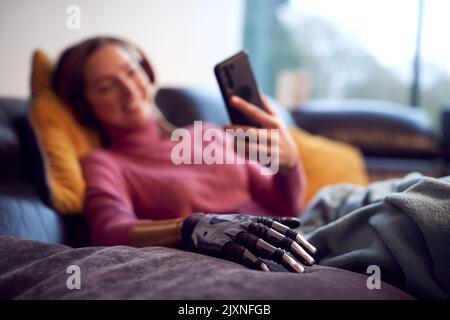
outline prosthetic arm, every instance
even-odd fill
[[[302,264],[311,265],[315,263],[311,255],[317,250],[298,233],[291,229],[300,226],[300,221],[295,218],[273,218],[235,214],[220,215],[210,214],[195,214],[185,219],[182,225],[181,232],[182,241],[188,250],[223,258],[243,264],[251,268],[269,271],[269,267],[260,259],[268,259],[280,264],[291,271],[300,273],[304,271]]]

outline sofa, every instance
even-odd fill
[[[51,208],[45,194],[45,177],[39,168],[43,161],[37,157],[38,146],[27,117],[28,102],[22,99],[0,98],[0,217],[0,299],[7,299],[413,299],[410,295],[384,282],[381,290],[370,290],[367,286],[367,275],[339,269],[315,265],[307,268],[304,274],[294,274],[277,265],[269,263],[272,273],[249,270],[235,263],[177,249],[151,247],[138,249],[125,246],[109,247],[89,247],[89,230],[82,216],[61,215]],[[155,100],[163,115],[176,126],[184,126],[197,119],[223,124],[229,121],[219,94],[203,88],[161,88]],[[67,275],[64,271],[71,264],[79,265],[83,273],[83,290],[69,290],[66,286]],[[290,113],[274,102],[275,109],[283,120],[290,125],[303,124],[298,112]],[[437,158],[444,157],[440,153],[432,156]]]
[[[309,101],[291,111],[297,125],[312,133],[351,144],[359,148],[363,153],[371,181],[375,181],[404,176],[409,172],[416,171],[428,176],[437,177],[449,175],[450,161],[450,106],[443,106],[438,128],[433,128],[432,121],[423,109],[389,102],[358,99],[346,99],[342,100],[319,100]]]

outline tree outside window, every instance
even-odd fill
[[[380,0],[374,1],[342,0],[338,1],[324,0],[267,0],[263,1],[247,0],[244,45],[249,51],[258,81],[264,91],[277,97],[287,83],[279,80],[289,71],[306,73],[310,76],[303,82],[298,82],[297,86],[308,86],[308,99],[342,99],[353,98],[384,100],[409,105],[411,104],[413,78],[416,71],[413,67],[417,42],[418,2],[409,0]],[[450,101],[450,46],[446,42],[444,30],[446,25],[445,13],[450,6],[445,0],[425,0],[424,4],[420,82],[418,105],[426,109],[437,124],[441,106]]]

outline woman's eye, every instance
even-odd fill
[[[111,88],[113,86],[109,85],[105,85],[107,86],[101,86],[97,88],[97,91],[101,94],[107,93]]]

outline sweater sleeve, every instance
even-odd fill
[[[91,239],[93,245],[126,245],[130,244],[130,234],[132,229],[139,221],[134,212],[130,196],[125,184],[119,167],[113,160],[100,152],[96,152],[83,158],[81,163],[86,184],[85,212],[91,231]]]
[[[254,199],[269,209],[275,214],[281,216],[297,216],[301,214],[304,195],[306,187],[306,181],[302,165],[300,159],[293,169],[288,172],[279,171],[275,174],[271,175],[265,175],[261,174],[262,170],[269,170],[258,164],[248,164],[250,190]]]

